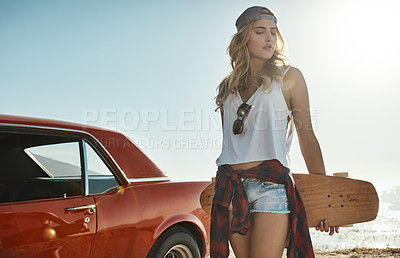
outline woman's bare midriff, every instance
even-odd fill
[[[264,161],[252,161],[254,162],[249,162],[237,164],[233,164],[229,165],[231,166],[233,170],[243,169],[244,170],[257,166],[263,162]]]

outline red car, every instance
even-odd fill
[[[202,257],[207,256],[210,218],[200,206],[199,195],[210,182],[173,182],[142,152],[129,139],[120,133],[95,127],[66,122],[4,115],[0,115],[0,257],[181,257]]]

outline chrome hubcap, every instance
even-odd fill
[[[174,246],[169,250],[168,251],[164,257],[165,258],[193,258],[193,256],[189,248],[186,246],[182,244],[179,244]]]

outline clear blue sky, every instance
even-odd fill
[[[320,0],[292,1],[232,1],[228,0],[210,1],[43,1],[0,0],[0,113],[48,118],[71,121],[115,129],[134,139],[147,155],[173,179],[209,179],[216,171],[215,161],[220,151],[221,138],[219,113],[213,113],[215,90],[220,81],[230,70],[226,49],[235,29],[234,23],[238,15],[246,8],[253,5],[264,5],[273,10],[278,18],[278,25],[286,38],[292,63],[302,71],[308,84],[314,125],[323,153],[328,174],[337,171],[349,171],[352,177],[378,182],[399,182],[400,163],[399,108],[400,84],[396,78],[400,65],[400,30],[399,5],[396,0],[368,1],[342,0],[336,1]],[[291,171],[296,172],[307,172],[295,138],[291,152]]]

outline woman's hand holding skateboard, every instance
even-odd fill
[[[329,235],[332,236],[335,232],[338,233],[339,233],[339,226],[333,226],[329,227],[329,225],[328,220],[325,220],[321,221],[320,225],[315,227],[316,230],[318,231],[325,232],[329,232]]]

